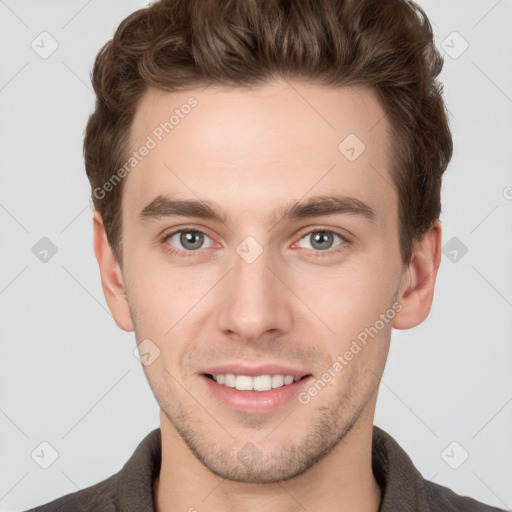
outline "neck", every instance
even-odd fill
[[[252,512],[259,512],[263,509],[270,512],[301,512],[305,510],[321,510],[327,512],[346,512],[356,510],[363,512],[377,512],[381,499],[381,490],[373,475],[371,457],[373,422],[373,411],[364,410],[353,427],[331,452],[303,473],[285,481],[269,484],[242,483],[221,478],[213,473],[198,460],[181,438],[165,415],[161,412],[162,462],[160,473],[154,484],[155,503],[157,512],[197,511],[206,509],[210,512],[225,512],[236,509]]]

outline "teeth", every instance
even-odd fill
[[[291,384],[295,381],[300,380],[300,377],[295,377],[291,375],[262,375],[254,377],[242,375],[228,374],[218,374],[213,376],[213,378],[217,383],[240,390],[266,391],[272,389],[279,388]]]
[[[271,380],[271,384],[273,388],[282,387],[284,384],[284,376],[282,375],[273,375]]]
[[[235,375],[233,374],[225,374],[224,377],[224,385],[228,386],[229,387],[235,387]]]
[[[253,390],[253,378],[249,376],[243,376],[239,375],[235,377],[235,388],[239,390]]]

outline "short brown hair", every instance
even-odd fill
[[[102,187],[125,162],[128,154],[130,129],[139,100],[149,86],[171,91],[208,85],[247,87],[262,85],[277,77],[301,79],[333,87],[352,85],[370,87],[376,91],[392,127],[394,140],[392,177],[398,193],[400,251],[403,263],[410,262],[414,241],[421,239],[441,213],[440,195],[442,176],[452,156],[452,141],[440,83],[436,80],[444,62],[434,45],[432,28],[423,10],[410,0],[161,0],[135,12],[122,21],[111,41],[107,42],[97,55],[92,74],[92,82],[97,98],[95,110],[88,120],[84,142],[85,167],[93,191],[93,203],[103,220],[108,240],[115,256],[121,264],[121,207],[122,181],[101,197],[94,192]]]

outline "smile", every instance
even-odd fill
[[[211,375],[209,376],[219,384],[239,390],[252,391],[266,391],[289,385],[301,379],[299,377],[295,377],[291,375],[284,375],[280,374],[272,375],[260,375],[256,376],[238,375],[229,373],[225,374],[221,374]]]

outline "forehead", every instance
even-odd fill
[[[128,213],[140,212],[145,205],[159,195],[170,194],[184,198],[202,199],[233,208],[239,213],[246,211],[265,213],[268,218],[276,206],[311,195],[338,193],[352,196],[372,205],[376,210],[397,205],[389,167],[389,125],[374,90],[353,87],[333,88],[303,82],[289,82],[282,80],[253,89],[244,88],[206,87],[176,92],[148,89],[140,101],[131,129],[130,138],[131,149],[139,154],[127,177],[123,195],[123,205]]]

